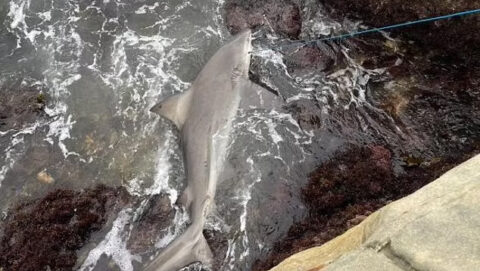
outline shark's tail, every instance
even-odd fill
[[[213,255],[203,234],[201,229],[197,229],[198,227],[191,225],[180,237],[176,239],[143,270],[146,271],[176,271],[192,263],[199,262],[205,265],[210,266],[212,262]]]

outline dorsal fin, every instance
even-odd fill
[[[181,130],[184,123],[186,119],[190,105],[192,93],[193,92],[190,88],[189,90],[179,94],[171,96],[165,99],[153,107],[152,107],[151,111],[160,115],[172,121],[176,125],[179,130]]]

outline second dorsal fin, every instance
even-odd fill
[[[189,109],[191,101],[192,90],[190,89],[182,93],[171,96],[165,99],[153,107],[152,107],[151,111],[160,115],[170,120],[176,125],[179,130],[181,130],[186,119]]]

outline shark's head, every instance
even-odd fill
[[[238,33],[230,43],[231,44],[235,44],[240,47],[242,47],[243,52],[241,53],[246,54],[250,53],[251,49],[252,33],[250,29],[246,29],[239,33]]]
[[[211,59],[204,70],[208,71],[214,69],[228,76],[235,75],[239,76],[248,77],[249,68],[250,64],[250,55],[252,48],[251,41],[252,43],[252,33],[250,29],[246,29],[238,34],[228,43],[221,48]]]

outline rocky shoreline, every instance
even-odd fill
[[[308,185],[302,192],[303,200],[310,210],[308,217],[292,226],[285,238],[273,246],[268,257],[259,259],[252,270],[268,270],[293,253],[327,242],[360,222],[370,214],[389,203],[414,192],[435,179],[448,170],[480,152],[480,51],[479,16],[471,16],[392,31],[389,40],[377,33],[341,42],[349,48],[355,61],[366,69],[387,69],[383,79],[370,81],[367,86],[367,101],[384,111],[400,129],[407,130],[410,142],[404,145],[390,141],[381,135],[368,144],[354,139],[349,142],[353,145],[338,152],[329,160],[322,163],[312,172]],[[330,15],[340,21],[346,18],[356,21],[360,20],[369,27],[376,27],[480,8],[479,2],[467,0],[441,3],[434,1],[416,2],[406,5],[394,0],[376,1],[364,0],[360,1],[346,0],[339,1],[321,0],[317,2],[323,5]],[[226,1],[226,26],[234,33],[243,28],[268,28],[279,36],[298,40],[302,33],[287,35],[275,25],[297,25],[300,30],[306,19],[293,16],[268,16],[270,1],[242,2]],[[321,71],[332,74],[341,55],[334,56],[317,46],[301,47],[292,54],[285,54],[284,59],[291,72]],[[302,127],[315,130],[327,129],[317,108],[306,103],[291,105],[291,109]],[[289,2],[299,10],[305,9],[304,2]],[[278,5],[277,9],[285,8],[284,13],[288,14],[287,5]],[[377,120],[383,126],[385,121]],[[325,44],[331,47],[336,44]]]

